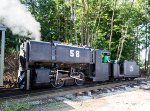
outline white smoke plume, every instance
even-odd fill
[[[9,28],[10,28],[13,34],[16,34],[22,36],[33,38],[37,40],[40,40],[41,35],[40,31],[41,29],[40,25],[31,14],[26,8],[19,0],[0,0],[0,23],[4,24],[5,25]]]

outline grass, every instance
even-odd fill
[[[65,107],[65,103],[64,103],[61,101],[56,101],[54,100],[50,102],[48,102],[41,104],[36,105],[32,104],[33,103],[28,101],[30,101],[29,98],[25,98],[27,99],[16,100],[12,100],[6,101],[1,105],[0,106],[0,111],[28,111],[36,109],[40,108],[38,109],[44,108],[52,110],[60,109],[64,107]],[[70,101],[74,102],[78,102],[81,100],[78,98],[69,98]]]
[[[28,102],[26,101],[28,100],[23,100],[13,101],[14,100],[7,102],[7,101],[2,105],[0,107],[0,111],[28,111],[31,107],[32,105]]]

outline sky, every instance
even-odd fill
[[[145,58],[146,49],[143,49],[140,53],[140,57],[143,61]],[[147,52],[147,56],[146,60],[148,60],[148,54]],[[149,50],[149,48],[147,49]],[[149,52],[150,51],[148,51],[148,52]]]

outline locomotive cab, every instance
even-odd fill
[[[106,50],[95,50],[95,78],[94,76],[93,81],[105,81],[109,80],[110,65],[109,61],[105,62],[103,60],[103,55],[109,55],[110,57],[110,52]]]

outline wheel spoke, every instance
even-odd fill
[[[64,80],[60,79],[56,81],[54,81],[51,83],[53,87],[57,88],[61,88],[64,84]]]
[[[83,73],[81,72],[78,74],[80,75],[80,79],[75,79],[75,84],[81,86],[79,85],[83,85],[85,81],[85,77]]]

